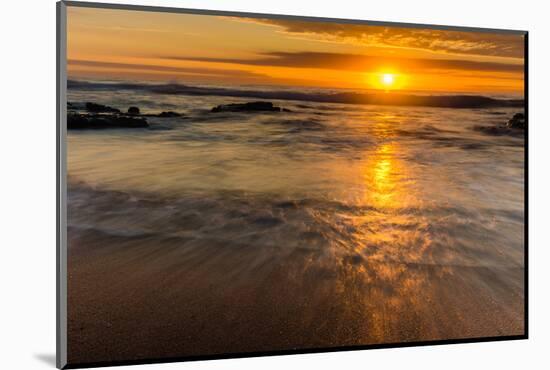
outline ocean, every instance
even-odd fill
[[[179,112],[183,117],[147,117],[149,129],[68,130],[67,139],[68,190],[69,312],[70,362],[104,359],[152,358],[438,340],[523,334],[524,326],[524,134],[490,134],[481,128],[503,124],[522,108],[498,104],[465,108],[433,106],[400,106],[358,103],[348,92],[332,100],[326,91],[310,89],[281,93],[281,88],[263,87],[237,90],[221,87],[194,89],[169,86],[161,89],[135,84],[91,84],[71,82],[68,91],[69,102],[95,102],[124,110],[137,105],[142,113]],[[211,108],[221,104],[250,102],[265,99],[288,112],[210,112]]]

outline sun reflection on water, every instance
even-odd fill
[[[413,321],[416,313],[428,310],[432,292],[427,285],[429,277],[434,274],[442,278],[448,272],[443,268],[434,271],[422,266],[430,266],[429,262],[432,243],[429,223],[423,213],[423,200],[416,188],[416,179],[418,169],[407,161],[406,149],[396,140],[392,139],[392,128],[388,126],[388,120],[381,119],[374,128],[381,143],[372,150],[366,153],[360,170],[363,183],[363,196],[360,200],[362,211],[349,216],[346,220],[353,224],[354,235],[345,248],[335,253],[340,255],[338,264],[340,269],[338,284],[344,301],[354,309],[360,308],[365,315],[364,326],[359,329],[365,337],[375,338],[380,341],[391,340],[401,326],[404,319],[404,311],[411,315],[405,319]]]
[[[395,175],[392,171],[395,165],[395,161],[393,158],[393,153],[394,149],[392,143],[380,145],[380,147],[375,155],[376,158],[372,173],[372,187],[374,191],[373,197],[375,201],[376,206],[390,206],[394,198],[395,184],[393,176]]]
[[[396,208],[403,205],[404,199],[408,196],[403,183],[404,171],[404,166],[396,157],[396,153],[399,149],[397,144],[393,142],[389,142],[380,145],[370,157],[366,161],[363,171],[363,176],[365,183],[364,203],[381,210]]]

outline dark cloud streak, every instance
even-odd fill
[[[512,64],[463,60],[406,58],[369,56],[356,54],[313,52],[269,52],[261,54],[259,58],[255,59],[221,58],[164,56],[161,59],[224,63],[244,65],[302,68],[314,68],[338,70],[359,71],[359,72],[370,71],[382,68],[394,68],[402,72],[417,72],[423,70],[454,70],[502,72],[521,72],[525,67],[521,64]]]
[[[260,78],[266,76],[261,74],[242,70],[216,69],[212,68],[180,67],[152,65],[141,64],[121,63],[97,61],[85,60],[68,60],[69,66],[79,66],[99,68],[107,68],[120,69],[130,71],[142,71],[163,72],[186,73],[202,75],[242,77],[255,78]]]

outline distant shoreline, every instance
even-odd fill
[[[411,106],[442,108],[471,108],[504,108],[509,107],[524,108],[524,99],[500,99],[479,95],[462,94],[458,95],[421,95],[397,93],[370,93],[348,92],[311,92],[276,90],[244,90],[219,87],[207,87],[193,86],[173,83],[165,84],[115,83],[68,80],[67,85],[68,89],[77,90],[93,90],[97,91],[106,90],[133,90],[144,91],[161,94],[203,96],[219,96],[284,100],[305,101],[321,103],[328,103],[366,105]]]

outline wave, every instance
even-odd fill
[[[165,84],[120,83],[104,82],[95,82],[68,80],[67,87],[72,90],[93,90],[100,91],[127,90],[142,91],[160,94],[206,96],[219,96],[266,99],[289,100],[328,103],[374,105],[415,106],[447,108],[494,108],[511,107],[524,108],[524,99],[499,99],[477,95],[420,95],[396,93],[370,93],[348,92],[323,92],[276,90],[253,90],[235,89],[220,87],[213,87],[193,86],[173,83]]]
[[[477,218],[474,212],[462,207],[435,206],[388,208],[362,204],[351,204],[329,199],[313,198],[291,198],[265,193],[253,193],[242,191],[190,192],[176,196],[168,196],[153,192],[126,191],[103,189],[69,179],[68,190],[68,223],[73,235],[83,232],[99,232],[103,235],[134,240],[138,238],[169,239],[206,245],[231,241],[254,248],[312,249],[321,254],[347,255],[361,250],[362,257],[395,262],[419,262],[426,264],[476,266],[480,265],[521,266],[521,259],[517,251],[499,244],[499,235],[483,222],[463,223]],[[484,211],[515,223],[521,223],[524,217],[521,213],[492,208]],[[480,247],[473,241],[489,235],[495,241],[491,248]],[[458,231],[472,239],[448,242]],[[426,217],[438,221],[426,226]],[[380,232],[387,232],[387,238],[378,238]],[[431,247],[425,248],[427,239]]]

